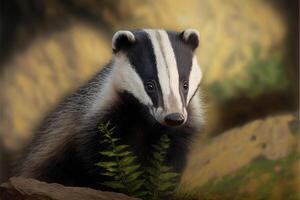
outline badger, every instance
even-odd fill
[[[60,183],[64,185],[97,188],[101,188],[101,169],[94,164],[103,159],[99,153],[101,147],[100,136],[98,128],[99,124],[109,122],[114,128],[114,133],[123,143],[128,145],[143,168],[148,166],[153,144],[157,143],[163,134],[167,134],[170,139],[170,145],[164,162],[179,173],[185,168],[190,144],[195,134],[200,132],[203,126],[203,116],[201,100],[200,83],[203,76],[196,57],[195,52],[199,44],[199,34],[197,30],[191,29],[186,29],[181,32],[168,31],[159,29],[142,29],[133,31],[125,30],[117,31],[112,37],[112,49],[113,55],[110,63],[105,66],[101,70],[74,93],[63,100],[54,111],[48,116],[31,143],[19,172],[20,176],[37,179],[42,181]]]

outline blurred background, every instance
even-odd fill
[[[201,37],[198,59],[204,73],[202,85],[206,107],[207,124],[204,133],[199,135],[192,147],[188,165],[182,177],[182,182],[177,198],[211,199],[299,199],[299,121],[298,111],[299,75],[298,61],[299,53],[299,2],[295,0],[213,0],[123,0],[0,0],[0,113],[0,184],[11,176],[12,163],[16,155],[30,140],[35,130],[43,119],[58,103],[62,98],[75,90],[111,59],[111,38],[114,32],[121,29],[150,28],[160,28],[181,31],[186,28],[195,28],[199,30]]]

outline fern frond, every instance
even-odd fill
[[[164,199],[170,196],[176,188],[178,180],[179,174],[172,171],[171,167],[165,165],[164,162],[168,150],[170,146],[170,140],[167,135],[163,135],[160,140],[158,144],[153,145],[154,151],[150,160],[150,167],[146,169],[146,176],[145,174],[146,182],[145,186],[148,191],[146,198],[148,200],[155,200]]]
[[[164,164],[165,159],[170,145],[170,140],[167,135],[163,135],[158,143],[153,145],[152,148],[153,152],[149,161],[149,166],[143,171],[140,164],[136,163],[136,157],[129,149],[129,145],[120,144],[120,139],[114,136],[114,128],[110,128],[110,123],[100,124],[99,129],[101,136],[101,143],[106,148],[99,152],[101,155],[105,157],[105,161],[96,163],[97,166],[101,167],[104,171],[101,175],[106,177],[108,181],[102,182],[101,184],[114,190],[129,195],[142,198],[146,200],[157,200],[169,198],[172,194],[178,182],[178,174],[172,171],[172,168]]]
[[[144,180],[140,177],[143,173],[140,169],[140,165],[135,163],[136,159],[132,152],[129,151],[129,145],[119,144],[120,139],[114,137],[114,128],[109,128],[109,123],[104,124],[100,124],[99,129],[101,136],[101,144],[109,148],[99,152],[103,156],[109,161],[99,162],[95,164],[102,168],[105,172],[101,173],[101,175],[105,176],[110,180],[100,183],[103,185],[117,191],[133,196],[140,197],[143,193],[141,189],[144,184]]]

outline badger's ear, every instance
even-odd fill
[[[136,40],[134,34],[132,32],[125,30],[119,30],[121,31],[117,31],[113,36],[112,41],[112,48],[114,53],[119,52],[117,51],[123,50],[135,43]]]
[[[200,36],[198,31],[195,29],[188,29],[184,30],[184,31],[180,33],[180,37],[181,37],[183,41],[191,47],[193,51],[198,47],[199,43]]]

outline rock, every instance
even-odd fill
[[[282,115],[272,116],[250,122],[242,126],[234,128],[208,140],[200,146],[198,141],[192,150],[187,167],[182,178],[182,187],[187,189],[196,188],[200,196],[204,194],[203,199],[209,199],[210,195],[214,195],[224,197],[222,199],[233,199],[231,198],[239,199],[245,195],[252,199],[298,199],[294,197],[299,197],[299,181],[298,177],[299,173],[299,151],[298,147],[299,139],[299,122],[294,114],[280,114]],[[232,195],[227,198],[223,195]]]
[[[106,192],[94,190],[89,188],[71,187],[66,187],[62,185],[54,183],[49,184],[49,183],[42,182],[34,179],[28,179],[20,177],[14,177],[9,179],[9,182],[2,184],[0,188],[0,199],[3,200],[38,200],[139,200],[136,198],[129,197],[123,194],[110,192]]]
[[[258,157],[262,156],[270,160],[275,160],[286,157],[297,143],[296,135],[291,132],[289,123],[293,121],[295,117],[291,114],[286,114],[257,120],[225,132],[218,136],[213,138],[206,142],[202,142],[204,145],[195,145],[191,152],[188,165],[183,177],[183,182],[194,183],[198,186],[200,186],[215,178],[220,178],[237,170],[247,165]]]

